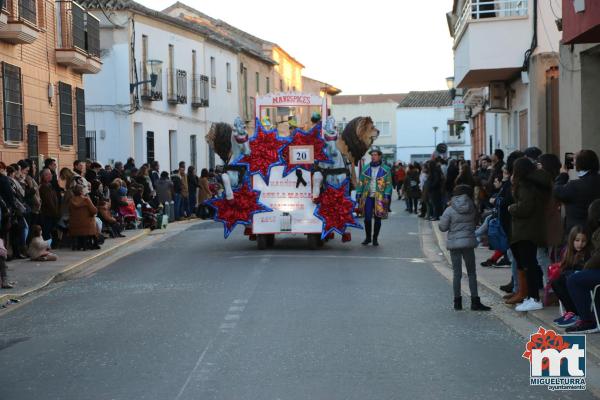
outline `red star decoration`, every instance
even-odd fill
[[[314,214],[324,222],[323,233],[326,237],[330,232],[335,231],[341,234],[345,232],[347,226],[358,226],[353,216],[353,211],[356,204],[346,195],[348,182],[338,188],[328,185],[323,193],[319,196],[319,206]]]
[[[275,131],[268,133],[264,131],[262,127],[259,127],[255,136],[249,139],[249,143],[251,154],[240,159],[236,164],[248,164],[248,167],[251,174],[259,173],[268,182],[268,174],[271,167],[282,164],[278,153],[287,142],[283,140],[278,139]]]
[[[229,236],[231,232],[237,224],[241,224],[248,225],[252,223],[252,218],[255,213],[266,212],[271,210],[258,201],[260,193],[251,189],[248,184],[244,184],[239,190],[235,191],[233,200],[227,200],[223,198],[214,200],[208,203],[216,210],[215,220],[223,222],[225,226],[225,237]]]
[[[314,149],[314,161],[328,161],[329,159],[325,151],[325,142],[320,133],[321,131],[321,124],[319,123],[307,132],[298,129],[293,136],[292,140],[282,152],[282,157],[286,165],[284,175],[286,175],[298,168],[303,168],[309,170],[312,168],[313,164],[296,164],[290,165],[289,160],[289,146],[313,145]]]

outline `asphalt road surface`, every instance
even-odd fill
[[[0,317],[0,400],[102,399],[210,400],[375,399],[539,399],[592,398],[591,393],[553,393],[544,388],[530,388],[528,362],[521,358],[525,340],[493,314],[451,311],[452,287],[423,254],[418,218],[404,214],[401,203],[394,202],[395,213],[384,224],[380,248],[360,246],[362,232],[353,229],[353,242],[344,244],[337,240],[316,251],[308,251],[304,237],[278,240],[274,249],[261,252],[238,231],[224,241],[221,225],[201,224],[117,261],[89,277],[69,281]]]

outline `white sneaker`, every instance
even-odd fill
[[[524,311],[523,308],[524,307],[529,303],[531,299],[529,298],[525,298],[524,301],[516,305],[515,310],[516,311]]]
[[[541,301],[536,301],[532,298],[528,298],[521,304],[514,309],[519,312],[534,311],[543,309],[543,305]]]

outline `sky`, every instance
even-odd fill
[[[304,0],[295,2],[276,0],[183,0],[182,2],[211,16],[222,20],[260,38],[276,43],[306,66],[303,75],[328,83],[341,89],[344,94],[404,93],[413,90],[447,90],[445,78],[453,75],[452,39],[449,34],[445,15],[452,7],[452,0],[373,0],[363,1]],[[136,0],[141,4],[161,11],[176,0]]]

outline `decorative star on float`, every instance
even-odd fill
[[[232,165],[246,165],[251,175],[260,174],[264,181],[268,184],[271,169],[275,166],[284,165],[281,155],[281,151],[288,142],[288,139],[278,135],[277,129],[267,130],[257,118],[256,121],[256,127],[254,135],[249,139],[250,155],[243,155],[232,163]]]
[[[282,158],[285,163],[285,167],[283,175],[285,177],[299,168],[302,168],[310,171],[314,164],[290,164],[290,157],[289,150],[290,146],[312,145],[314,149],[314,161],[330,163],[333,162],[331,160],[325,151],[326,143],[321,134],[322,123],[320,122],[308,131],[304,131],[299,128],[294,129],[292,139],[282,150]]]
[[[245,225],[251,225],[254,214],[274,211],[259,201],[261,191],[253,190],[250,186],[248,178],[240,188],[233,191],[234,198],[228,201],[225,197],[212,199],[205,203],[215,210],[214,220],[224,224],[224,237],[227,238],[238,224]]]
[[[339,187],[325,183],[325,189],[318,198],[319,203],[313,214],[323,222],[323,226],[321,238],[324,239],[332,232],[336,232],[342,236],[348,227],[363,228],[356,220],[353,214],[356,204],[349,195],[349,181],[347,178]]]

